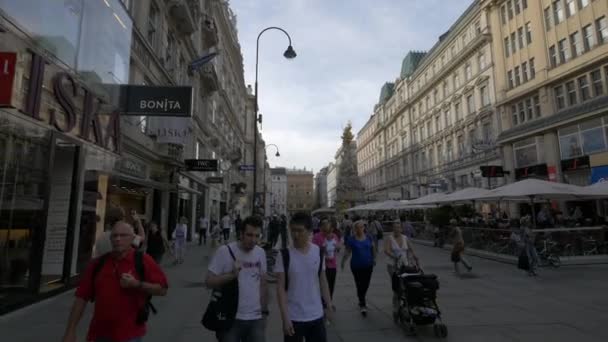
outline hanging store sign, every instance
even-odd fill
[[[14,82],[16,63],[17,54],[12,52],[0,52],[0,106],[11,106],[11,102]]]
[[[480,166],[481,176],[487,178],[504,177],[505,173],[502,166],[489,165],[487,166]]]
[[[191,117],[192,103],[192,86],[154,86],[132,85],[120,85],[119,92],[118,106],[123,115],[146,116],[188,117]]]
[[[115,170],[119,171],[119,172],[139,178],[143,178],[143,179],[147,178],[147,165],[144,163],[134,159],[130,158],[122,157],[115,163]]]
[[[533,166],[515,169],[515,177],[517,181],[521,179],[538,177],[543,178],[548,176],[548,168],[546,164],[539,164]]]
[[[189,171],[212,172],[218,172],[218,160],[212,159],[188,159],[183,161],[186,166],[186,170]]]
[[[590,161],[589,156],[581,156],[583,157],[579,157],[561,161],[561,165],[562,171],[572,171],[582,169],[586,169],[590,168]]]
[[[223,184],[224,179],[222,178],[224,177],[207,177],[206,182],[209,184]]]

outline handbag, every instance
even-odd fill
[[[212,291],[210,300],[205,312],[200,323],[209,330],[217,332],[224,332],[230,329],[235,319],[238,305],[238,298],[239,292],[238,279],[228,282],[219,289],[215,289]],[[237,261],[230,247],[226,245],[233,260],[233,261]]]

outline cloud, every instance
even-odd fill
[[[263,134],[266,142],[278,145],[281,151],[281,158],[269,157],[271,165],[294,166],[312,168],[316,171],[333,160],[343,128],[348,121],[352,122],[355,133],[365,124],[378,100],[380,89],[386,81],[393,82],[399,75],[402,59],[409,50],[428,50],[470,4],[472,0],[379,0],[373,1],[353,0],[233,0],[230,5],[238,17],[239,40],[244,58],[246,82],[253,84],[255,77],[256,37],[261,30],[269,26],[278,26],[288,30],[299,57],[288,61],[281,56],[288,42],[281,32],[269,31],[260,38],[259,71],[259,96],[260,112],[264,114]]]

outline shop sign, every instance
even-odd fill
[[[207,177],[206,180],[207,183],[210,184],[223,184],[224,180],[223,177]]]
[[[480,166],[481,176],[485,178],[501,178],[505,176],[505,173],[502,166],[490,165],[486,166]]]
[[[561,165],[562,171],[572,171],[582,169],[588,169],[590,166],[590,161],[589,156],[581,156],[583,157],[579,157],[561,161]]]
[[[192,101],[192,86],[154,86],[132,85],[120,85],[118,106],[123,115],[146,116],[190,117],[191,117]]]
[[[105,101],[85,86],[77,82],[69,73],[63,71],[55,72],[52,81],[52,90],[54,99],[62,111],[56,111],[52,103],[47,103],[44,87],[45,73],[47,62],[39,55],[32,53],[30,74],[28,84],[28,92],[25,99],[25,106],[22,110],[23,113],[39,121],[45,122],[52,126],[59,131],[68,134],[76,135],[80,138],[120,154],[120,119],[119,112],[115,110],[108,114],[108,119],[103,127],[99,111]],[[47,113],[40,110],[43,106],[48,109]]]
[[[212,159],[185,159],[184,162],[186,166],[186,170],[189,171],[212,172],[218,172],[218,160]]]
[[[16,65],[16,60],[17,54],[12,52],[0,52],[0,106],[11,106],[11,102],[12,96]]]
[[[240,165],[239,167],[239,171],[254,171],[255,169],[255,165]]]
[[[116,170],[122,173],[144,179],[147,178],[147,165],[144,163],[131,158],[127,158],[123,157],[116,162],[115,166],[115,170]]]
[[[536,165],[522,168],[515,169],[515,176],[516,180],[518,180],[533,177],[544,177],[548,176],[548,169],[546,164],[540,164]]]

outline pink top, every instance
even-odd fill
[[[340,247],[340,239],[333,233],[326,237],[326,236],[323,232],[319,232],[314,235],[313,239],[313,243],[324,249],[325,263],[326,268],[330,268],[334,269],[337,268],[337,253]]]

